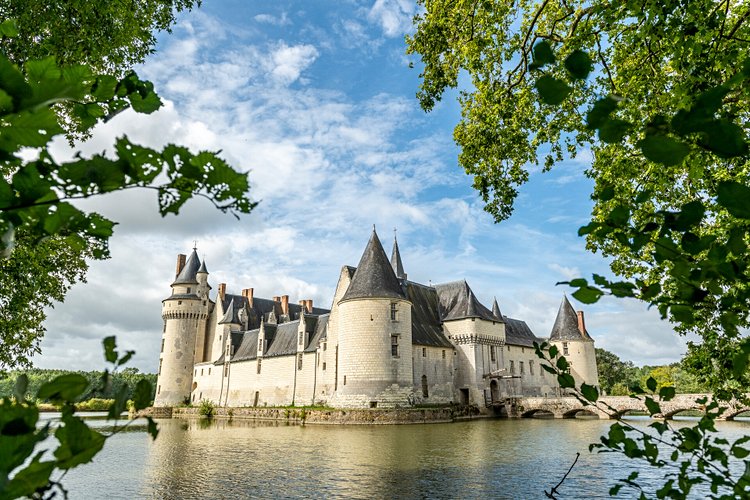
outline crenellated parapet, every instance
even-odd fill
[[[474,344],[496,346],[505,346],[505,339],[501,337],[475,334],[458,334],[449,336],[449,338],[454,344],[459,345]]]

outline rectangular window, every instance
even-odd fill
[[[495,346],[490,346],[490,354],[491,362],[495,362],[496,360],[496,355]]]
[[[304,332],[300,331],[298,337],[298,344],[302,344],[303,342],[303,336]]]
[[[301,353],[298,354],[297,365],[297,369],[300,370],[302,369],[303,358],[303,354]]]
[[[397,320],[397,304],[395,303],[391,303],[390,306],[390,318],[393,322]]]
[[[202,392],[200,392],[199,395],[199,400],[202,400]]]
[[[509,370],[511,375],[515,374],[514,363],[514,361],[510,361],[509,364]]]
[[[178,305],[182,305],[182,301],[180,300],[178,300]]]
[[[260,374],[261,372],[261,368],[262,360],[263,359],[259,358],[257,360],[257,374]]]
[[[227,364],[225,364],[224,369],[224,377],[228,377],[229,371],[229,365]]]
[[[520,374],[524,375],[524,363],[521,361],[519,361],[519,368]]]
[[[201,376],[203,376],[204,369],[202,367],[201,372]]]
[[[160,394],[160,384],[157,389],[157,394]]]
[[[322,365],[322,370],[325,371],[326,369],[326,362],[323,362]]]
[[[533,366],[534,368],[533,361],[530,360],[528,363],[529,369],[529,373],[530,375],[534,375],[534,371]]]
[[[568,356],[569,355],[568,342],[563,342],[563,354],[564,356]]]
[[[446,351],[444,350],[442,350],[442,359],[445,359],[446,357]]]
[[[344,375],[343,378],[343,385],[346,385],[346,375]]]
[[[209,367],[208,371],[208,375],[211,375],[211,368]]]
[[[227,345],[226,350],[226,355],[229,356],[230,354],[230,345]]]
[[[163,353],[164,351],[165,339],[162,339],[161,346],[161,351],[159,351]]]
[[[426,357],[427,355],[426,348],[422,348],[422,357]]]
[[[166,326],[167,324],[165,320],[163,323],[163,333],[166,332]]]
[[[160,359],[159,366],[158,375],[160,375],[162,370],[162,366],[163,360]]]
[[[187,287],[187,292],[185,293],[190,294],[191,292],[191,287]]]
[[[260,339],[258,341],[258,350],[261,351],[262,351],[263,345],[263,341],[264,340]]]
[[[396,335],[392,335],[391,338],[391,352],[394,357],[398,356],[398,336]]]
[[[194,376],[197,376],[197,369],[195,369],[194,372]]]

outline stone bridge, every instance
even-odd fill
[[[603,405],[595,406],[584,406],[576,397],[560,397],[556,398],[534,397],[528,397],[510,398],[502,402],[495,402],[496,411],[504,413],[512,417],[531,417],[551,414],[555,418],[574,418],[581,412],[592,414],[605,419],[621,417],[629,412],[649,412],[641,399],[624,396],[605,396],[598,399]],[[695,401],[704,397],[711,401],[711,394],[679,394],[669,401],[659,402],[663,413],[654,417],[670,419],[679,413],[688,410],[704,411],[706,406],[700,404]],[[720,404],[728,409],[722,414],[722,419],[731,420],[742,413],[750,411],[750,407],[745,406],[735,401]],[[606,412],[601,406],[607,407]]]

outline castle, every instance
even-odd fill
[[[215,300],[211,300],[206,263],[199,260],[195,247],[189,257],[179,254],[171,295],[162,302],[163,330],[155,406],[167,407],[206,399],[223,406],[325,405],[342,408],[381,408],[406,407],[418,404],[472,404],[484,409],[517,396],[556,396],[561,393],[555,376],[543,370],[532,343],[551,342],[568,360],[577,385],[583,382],[598,386],[594,342],[586,330],[582,312],[576,312],[564,297],[549,339],[537,338],[525,322],[502,315],[495,299],[490,310],[479,301],[465,280],[429,286],[408,280],[395,237],[390,261],[374,229],[357,267],[342,267],[330,310],[314,307],[311,299],[290,304],[288,294],[266,299],[254,296],[253,288],[243,289],[241,295],[227,293],[225,284],[220,284]]]

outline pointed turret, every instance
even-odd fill
[[[346,292],[341,301],[360,298],[405,298],[402,288],[386,255],[374,227],[372,234]]]
[[[235,319],[234,308],[234,299],[232,298],[222,318],[219,322],[219,324],[239,324],[240,322]]]
[[[198,269],[197,273],[203,273],[208,274],[207,267],[206,269],[205,258],[204,261],[202,261],[199,270]],[[203,256],[205,257],[205,255]]]
[[[394,234],[394,241],[391,258],[390,260],[392,268],[397,278],[405,280],[407,279],[407,275],[404,271],[396,236]]]
[[[587,334],[579,329],[579,317],[575,310],[568,300],[566,296],[564,296],[559,308],[556,319],[551,332],[550,337],[550,341],[559,340],[582,340],[590,338]]]
[[[502,316],[496,297],[493,297],[492,312],[495,317],[500,321],[502,321],[503,316]]]
[[[201,264],[199,257],[198,256],[195,247],[187,260],[187,261],[181,269],[172,285],[192,284],[196,284],[198,283],[196,275],[199,271]]]

